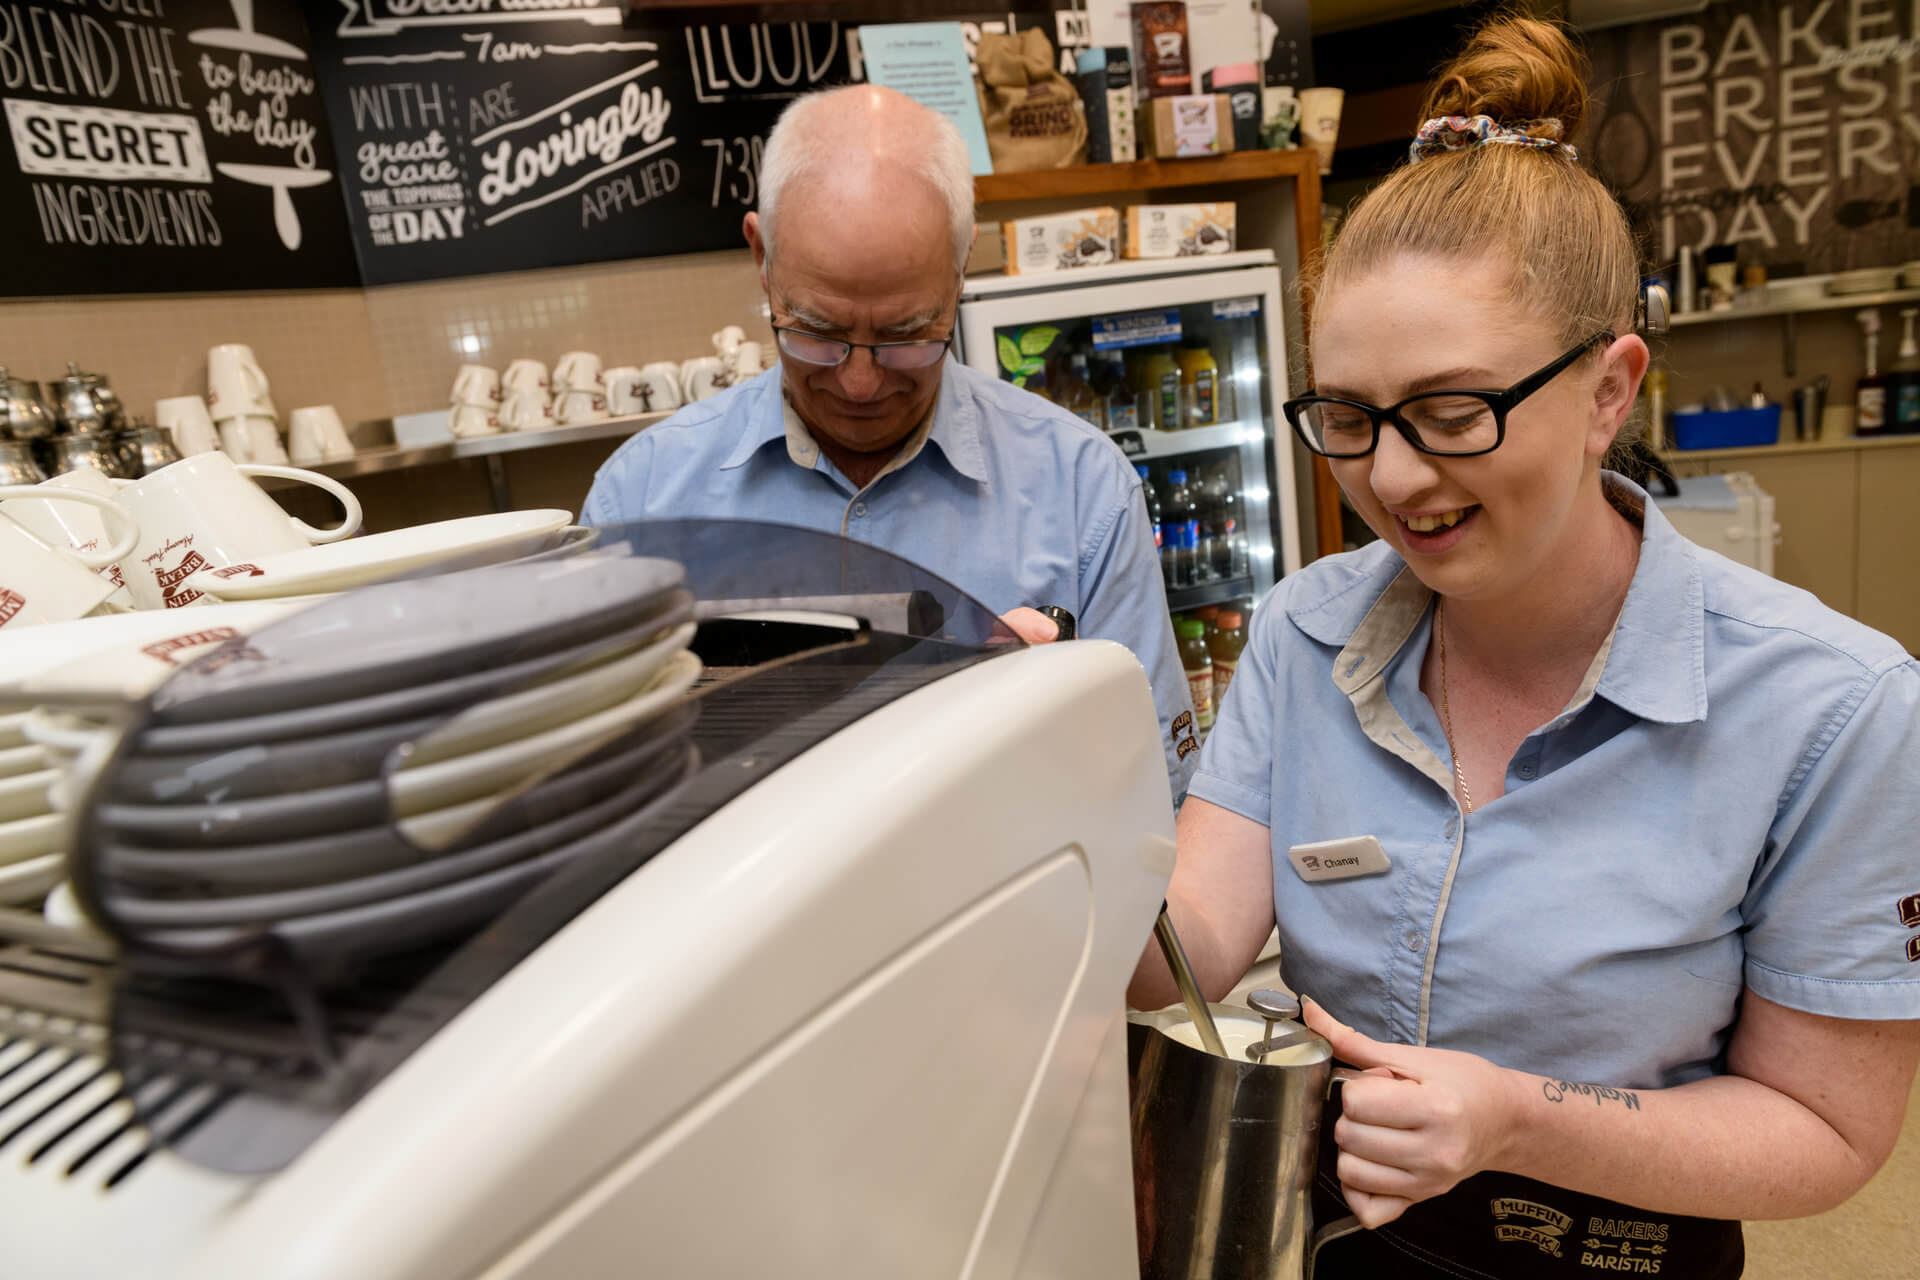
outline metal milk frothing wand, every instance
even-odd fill
[[[1208,1005],[1200,989],[1170,918],[1164,899],[1154,927],[1155,935],[1205,1050],[1219,1057],[1228,1056]]]

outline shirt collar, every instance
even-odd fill
[[[757,378],[745,395],[753,397],[746,415],[745,429],[731,454],[720,464],[722,469],[736,469],[774,440],[785,440],[790,460],[810,470],[818,461],[818,446],[787,407],[779,366]],[[949,357],[949,367],[944,368],[924,440],[937,446],[955,472],[977,483],[986,483],[987,477],[978,410],[974,397],[965,391],[960,366]],[[910,439],[904,452],[908,455],[898,466],[905,466],[922,445],[918,439]]]
[[[1603,477],[1616,504],[1642,511],[1642,550],[1621,614],[1603,651],[1604,661],[1594,692],[1637,717],[1663,723],[1689,723],[1706,718],[1703,575],[1693,549],[1637,485],[1610,471]],[[1396,554],[1349,557],[1313,576],[1315,590],[1296,593],[1287,606],[1288,617],[1313,639],[1341,649],[1333,680],[1346,693],[1379,676],[1417,630],[1432,595]]]

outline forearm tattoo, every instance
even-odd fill
[[[1543,1083],[1543,1094],[1549,1102],[1560,1103],[1567,1095],[1577,1095],[1592,1098],[1597,1107],[1612,1102],[1618,1102],[1628,1110],[1640,1111],[1640,1101],[1637,1093],[1604,1086],[1560,1080],[1548,1080]]]

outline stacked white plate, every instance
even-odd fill
[[[452,519],[286,552],[243,563],[200,571],[187,581],[191,588],[221,600],[240,601],[331,593],[404,577],[418,577],[504,563],[566,557],[590,548],[598,531],[571,525],[571,513],[560,509],[534,509]]]
[[[120,933],[178,953],[227,954],[268,933],[323,974],[372,956],[423,944],[483,922],[565,864],[628,844],[694,770],[689,693],[701,670],[689,647],[695,628],[679,565],[660,560],[586,556],[513,563],[366,588],[295,612],[153,689],[144,724],[98,777],[89,773],[108,718],[60,697],[63,690],[136,689],[125,651],[41,675],[33,684],[47,699],[21,729],[53,762],[76,770],[53,793],[72,813],[88,856],[82,902],[103,908]]]

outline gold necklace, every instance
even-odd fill
[[[1454,746],[1455,737],[1451,722],[1447,683],[1446,643],[1443,621],[1443,602],[1436,603],[1434,629],[1437,638],[1442,702],[1443,727],[1447,738],[1454,775],[1466,813],[1471,813],[1474,807],[1471,795]]]

